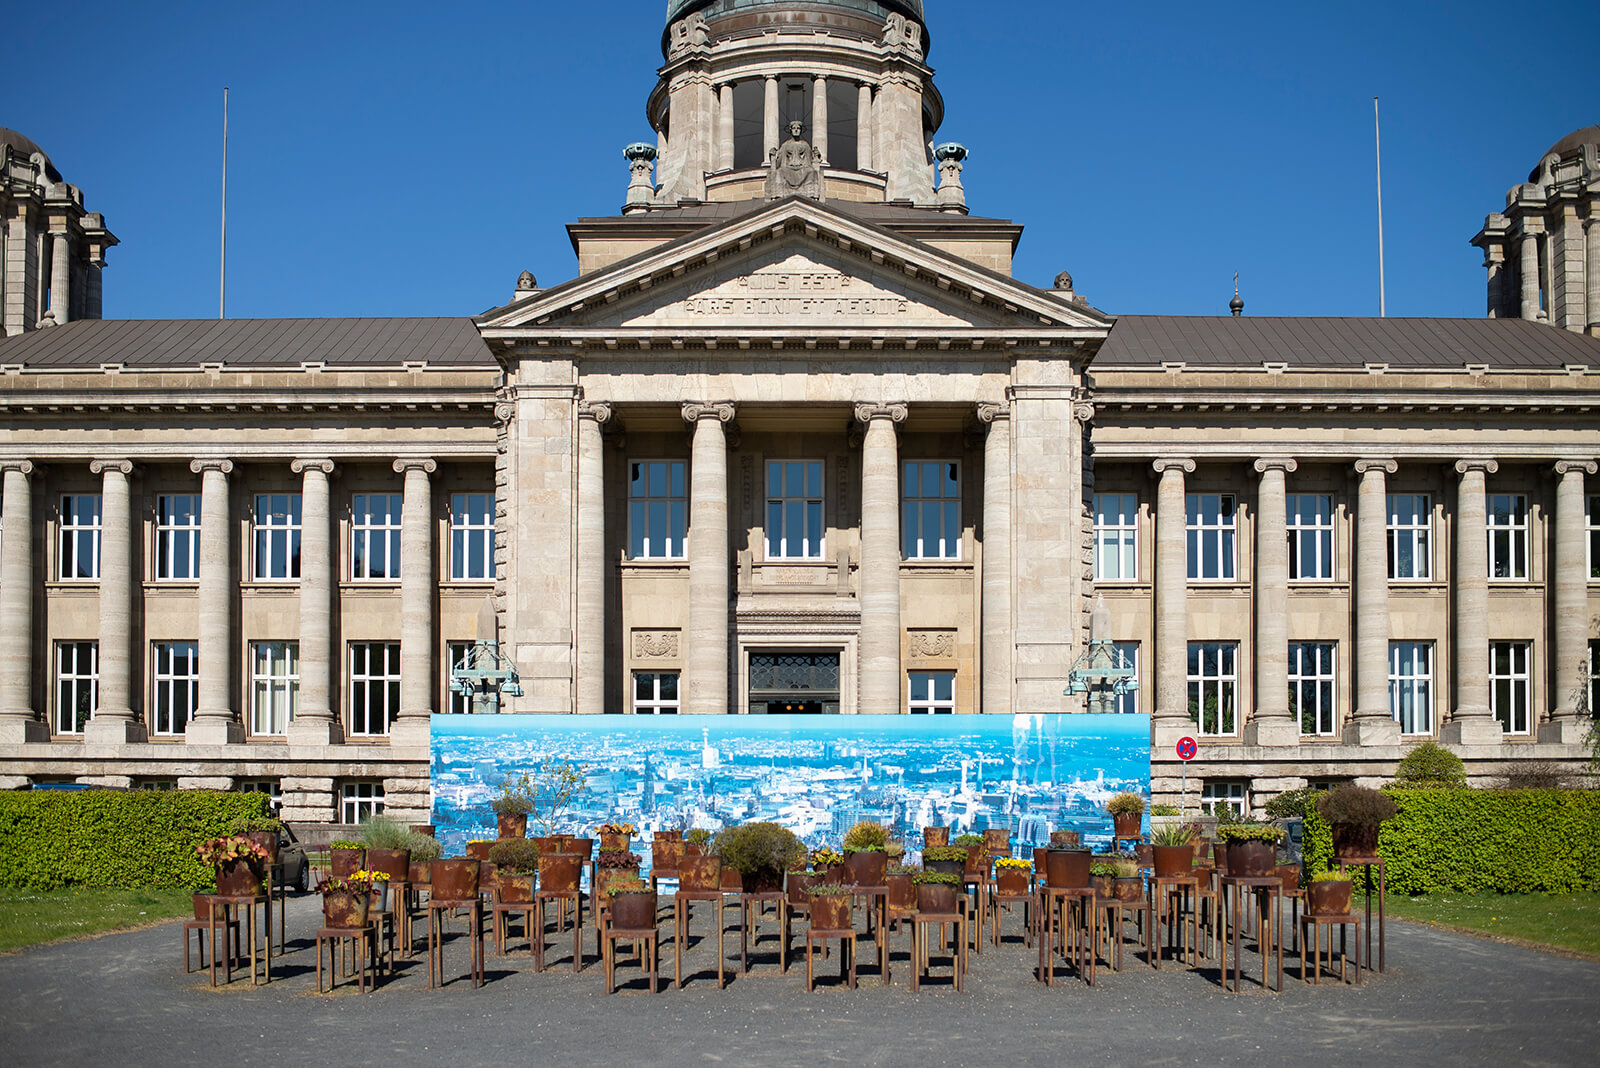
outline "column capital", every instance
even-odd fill
[[[1275,470],[1287,473],[1291,473],[1297,470],[1297,461],[1291,457],[1264,457],[1254,460],[1253,467],[1255,471],[1262,474]]]
[[[908,404],[901,402],[877,403],[859,402],[854,405],[854,417],[857,422],[868,423],[875,419],[885,418],[896,424],[905,422],[908,416]]]
[[[985,424],[991,424],[998,420],[1009,420],[1011,416],[1011,406],[1009,402],[979,402],[976,407],[976,414],[978,419]]]
[[[1364,475],[1371,471],[1377,471],[1387,475],[1395,474],[1398,468],[1397,462],[1389,458],[1363,458],[1355,461],[1353,466],[1356,473]]]
[[[602,425],[610,421],[613,415],[613,408],[610,403],[601,401],[591,401],[579,400],[577,407],[577,414],[580,419],[591,419],[596,423]]]
[[[1094,405],[1087,401],[1077,401],[1073,407],[1073,415],[1075,420],[1080,423],[1087,424],[1093,421],[1096,411]]]
[[[0,459],[0,473],[16,471],[26,477],[34,471],[34,464],[28,459]]]
[[[1565,459],[1554,462],[1554,472],[1559,476],[1575,473],[1594,475],[1600,469],[1600,465],[1591,460],[1581,460]]]
[[[419,470],[426,474],[432,474],[437,468],[437,462],[430,458],[414,457],[416,458],[399,458],[393,461],[392,467],[396,473],[405,474],[415,470]]]
[[[684,402],[681,406],[681,416],[687,422],[693,424],[704,418],[715,418],[724,424],[732,421],[736,411],[735,406],[731,401],[703,402]]]
[[[115,470],[126,476],[134,473],[135,465],[130,459],[97,459],[90,462],[90,470],[92,474],[102,474],[109,470]]]
[[[234,467],[233,460],[225,458],[198,458],[191,461],[190,468],[192,473],[199,474],[213,470],[219,471],[225,476],[231,474]]]
[[[1169,470],[1175,470],[1184,474],[1193,473],[1196,469],[1196,461],[1191,458],[1175,458],[1169,457],[1155,459],[1152,463],[1153,470],[1159,474],[1163,474]]]
[[[302,474],[309,470],[319,470],[326,475],[332,475],[337,467],[331,458],[297,458],[291,461],[290,466],[292,472],[296,474]]]
[[[1464,475],[1470,472],[1481,472],[1487,474],[1495,474],[1498,469],[1498,461],[1491,458],[1469,458],[1458,460],[1453,467],[1458,473]]]

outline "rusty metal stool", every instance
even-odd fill
[[[1333,951],[1332,938],[1334,926],[1339,928],[1341,937],[1339,981],[1346,982],[1346,966],[1349,956],[1346,939],[1346,928],[1353,927],[1354,955],[1354,983],[1360,985],[1362,965],[1361,917],[1353,911],[1347,914],[1325,915],[1307,914],[1299,918],[1301,980],[1306,981],[1307,961],[1306,950],[1309,933],[1313,946],[1311,960],[1313,972],[1310,982],[1319,984],[1322,971],[1321,952],[1321,933],[1325,926],[1328,932],[1328,967],[1331,971]]]
[[[351,928],[319,927],[316,933],[316,973],[318,993],[332,992],[336,985],[343,966],[343,946],[347,939],[351,944],[351,954],[359,991],[364,994],[368,989],[367,974],[369,963],[372,969],[371,989],[376,989],[378,976],[381,971],[380,938],[377,920],[369,920],[364,926]],[[323,960],[325,947],[328,955],[329,984],[325,992],[323,985]]]
[[[211,899],[214,895],[195,893],[192,899],[194,918],[183,922],[185,974],[191,974],[189,940],[190,931],[195,934],[198,953],[203,962],[206,956],[206,936],[208,931],[213,932],[210,957],[214,983],[215,965],[220,941],[215,936],[215,926],[211,916]],[[226,949],[229,944],[228,935],[232,936],[231,957],[236,958],[241,956],[241,936],[239,920],[225,909],[220,948]]]
[[[938,927],[941,931],[945,923],[954,927],[955,944],[951,951],[954,989],[958,992],[964,991],[964,975],[967,968],[967,911],[959,906],[957,912],[945,913],[917,912],[912,918],[912,992],[919,991],[922,977],[929,971],[928,927]]]

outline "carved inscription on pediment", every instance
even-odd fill
[[[716,292],[689,298],[682,307],[690,316],[765,316],[821,318],[848,316],[901,316],[911,308],[911,302],[904,297],[873,290],[858,279],[838,272],[762,272],[740,276],[718,287]]]

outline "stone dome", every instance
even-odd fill
[[[19,132],[8,128],[0,127],[0,144],[11,148],[13,156],[27,161],[35,152],[44,157],[46,175],[52,181],[60,181],[61,177],[43,149],[29,138]]]
[[[891,12],[897,12],[920,22],[925,22],[922,0],[668,0],[666,21],[668,25],[694,11],[711,7],[719,8],[718,14],[741,12],[762,7],[789,6],[814,6],[842,8],[851,11],[877,15],[880,19]]]
[[[774,27],[810,26],[848,37],[876,40],[890,15],[897,14],[921,25],[924,55],[931,46],[931,36],[924,20],[923,0],[668,0],[666,21],[662,34],[662,56],[669,55],[672,25],[690,14],[699,13],[714,27],[714,34],[740,36]]]
[[[1591,125],[1572,132],[1558,141],[1539,157],[1539,161],[1530,172],[1528,181],[1533,182],[1538,180],[1544,159],[1554,155],[1561,159],[1566,159],[1578,156],[1585,145],[1600,145],[1600,125]]]

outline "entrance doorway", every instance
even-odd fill
[[[840,653],[803,651],[750,652],[749,671],[748,710],[750,714],[838,714],[840,699]]]

